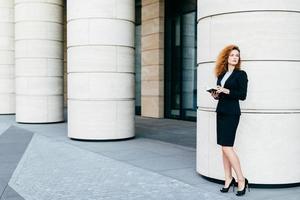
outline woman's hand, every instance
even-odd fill
[[[229,94],[230,92],[230,90],[220,86],[217,86],[217,89],[216,93],[218,94],[222,93]]]
[[[218,93],[214,91],[215,92],[211,92],[211,96],[215,99],[217,99],[215,100],[219,99],[219,94]]]

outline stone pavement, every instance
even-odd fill
[[[13,199],[11,198],[24,199],[16,193],[9,185],[8,187],[8,182],[10,179],[23,154],[27,147],[27,146],[31,140],[33,133],[30,132],[23,129],[18,128],[11,126],[8,130],[4,131],[0,136],[0,192],[1,196],[0,199]]]
[[[205,199],[209,200],[230,199],[279,200],[300,200],[300,187],[280,189],[252,189],[246,196],[239,198],[232,193],[222,194],[218,191],[221,185],[207,181],[197,174],[195,169],[196,161],[195,141],[196,131],[195,123],[175,120],[161,120],[136,117],[136,138],[128,140],[97,142],[70,140],[67,136],[67,123],[45,124],[40,125],[18,124],[14,123],[14,116],[0,116],[0,146],[2,137],[13,138],[15,142],[24,140],[23,146],[29,145],[22,157],[15,156],[13,162],[20,159],[11,177],[8,172],[0,171],[7,177],[6,182],[0,178],[1,199],[52,200],[64,199],[83,200],[89,199],[94,200],[108,199],[113,200],[131,199],[160,200],[170,199],[181,200]],[[10,155],[6,149],[0,155]],[[18,153],[22,154],[21,148],[15,148]],[[10,145],[17,147],[16,143]]]

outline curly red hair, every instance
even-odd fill
[[[234,45],[229,45],[222,49],[222,50],[219,54],[216,61],[215,70],[215,74],[217,77],[224,73],[228,70],[228,59],[229,55],[232,50],[237,50],[240,54],[240,50],[238,46]],[[235,68],[236,69],[240,70],[241,62],[241,57],[239,57],[239,60]]]

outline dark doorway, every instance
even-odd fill
[[[197,53],[196,54],[197,46],[197,21],[196,23],[197,15],[197,0],[166,0],[165,5],[166,10],[165,14],[166,18],[165,25],[165,114],[166,118],[189,120],[196,121],[197,99],[197,74],[196,70],[197,61],[196,63]]]
[[[135,114],[137,115],[141,115],[141,0],[135,0]]]

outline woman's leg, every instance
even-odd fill
[[[225,174],[225,186],[223,187],[227,188],[231,182],[232,178],[232,171],[231,167],[232,168],[229,160],[225,154],[223,150],[222,153],[223,161],[223,165]]]
[[[238,189],[241,190],[244,188],[245,183],[245,179],[242,172],[239,159],[237,155],[233,149],[233,147],[223,146],[222,145],[222,150],[225,155],[228,159],[237,176],[238,180]]]

